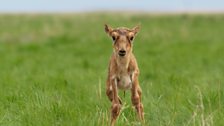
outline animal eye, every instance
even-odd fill
[[[134,38],[135,37],[131,36],[130,38],[131,42]]]
[[[117,40],[116,39],[116,37],[114,36],[112,36],[113,41]]]

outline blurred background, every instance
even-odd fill
[[[143,92],[143,97],[146,125],[157,126],[224,126],[224,108],[224,62],[223,58],[224,50],[224,1],[220,0],[120,0],[109,1],[105,0],[85,0],[79,1],[63,0],[23,0],[17,1],[10,0],[1,2],[0,7],[0,126],[22,126],[26,125],[41,126],[82,126],[108,126],[110,119],[110,110],[111,104],[105,94],[105,84],[109,59],[112,52],[112,41],[104,30],[104,23],[108,24],[112,27],[126,27],[131,28],[141,23],[141,29],[134,42],[134,52],[141,72],[139,79]],[[136,114],[131,105],[130,92],[126,92],[126,97],[121,91],[120,96],[123,101],[123,107],[117,125],[122,126],[134,126],[141,125],[136,118]]]

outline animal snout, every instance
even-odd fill
[[[126,52],[125,50],[120,50],[119,52],[119,56],[125,56]]]

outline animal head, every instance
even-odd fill
[[[140,26],[139,25],[131,29],[123,27],[113,29],[113,28],[105,24],[105,32],[112,38],[113,44],[113,49],[116,54],[120,57],[124,57],[130,54],[132,51],[133,42],[136,35],[140,29]]]

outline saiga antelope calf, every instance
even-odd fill
[[[110,58],[108,75],[106,85],[106,93],[109,99],[112,103],[111,112],[111,124],[112,126],[115,124],[116,120],[119,115],[121,108],[122,103],[121,100],[118,95],[118,89],[127,90],[131,90],[131,97],[132,103],[137,111],[138,118],[142,121],[144,121],[143,106],[141,102],[141,93],[142,93],[138,80],[139,70],[136,59],[133,53],[132,54],[133,41],[135,36],[138,32],[140,28],[141,27],[137,26],[132,29],[125,28],[123,27],[114,29],[107,25],[105,25],[105,32],[112,38],[113,42],[113,52],[111,58]]]

